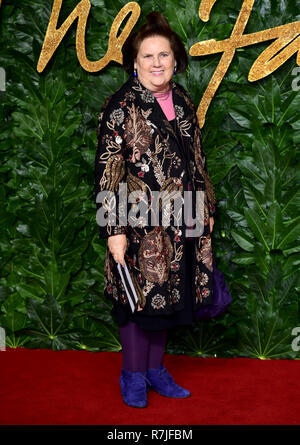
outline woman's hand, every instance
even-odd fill
[[[127,239],[125,234],[120,234],[116,235],[113,235],[108,237],[107,245],[114,259],[117,263],[121,263],[122,266],[125,266],[125,262],[124,257],[127,247]]]
[[[214,223],[214,218],[212,217],[209,218],[210,231],[212,234]]]
[[[109,249],[112,254],[115,261],[121,263],[121,265],[125,266],[124,256],[127,246],[127,239],[125,234],[120,234],[118,235],[113,235],[109,237],[108,238],[108,245]],[[143,309],[138,303],[137,311],[139,311],[143,310]]]

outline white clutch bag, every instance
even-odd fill
[[[138,303],[138,298],[132,281],[125,261],[125,266],[122,266],[121,263],[118,263],[117,266],[123,285],[125,289],[126,293],[132,312],[134,312],[137,307]]]

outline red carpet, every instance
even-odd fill
[[[20,348],[0,352],[0,425],[209,425],[300,425],[300,412],[299,408],[300,392],[299,388],[300,360],[260,360],[244,358],[202,358],[165,355],[164,364],[177,382],[191,391],[192,397],[185,399],[172,399],[161,396],[153,391],[149,392],[147,408],[141,409],[126,407],[120,395],[119,378],[122,360],[121,353],[74,351],[32,350]]]

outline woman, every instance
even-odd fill
[[[100,193],[97,200],[97,217],[100,238],[107,238],[104,294],[114,302],[111,314],[120,327],[123,360],[120,381],[123,400],[128,406],[147,407],[147,390],[152,388],[164,396],[180,398],[188,397],[190,392],[176,384],[162,363],[168,328],[180,325],[192,325],[195,321],[195,311],[212,300],[212,254],[211,237],[216,209],[216,201],[212,184],[207,171],[206,160],[201,144],[201,135],[192,101],[186,90],[172,79],[176,73],[184,72],[187,66],[187,53],[178,35],[172,31],[166,19],[159,13],[153,12],[147,16],[147,23],[128,38],[123,48],[123,67],[130,75],[129,80],[106,101],[99,115],[98,140],[95,167],[96,194]],[[196,192],[202,192],[203,230],[194,232],[188,230],[196,227],[191,219],[179,218],[183,211],[174,208],[179,198],[189,210],[184,194],[187,190],[193,212],[190,218],[195,216]],[[127,266],[139,300],[133,314],[118,269],[118,263]],[[154,211],[153,198],[155,192],[168,192],[175,200],[159,207],[159,213]],[[160,222],[162,215],[174,217],[168,226]],[[121,184],[126,186],[126,195],[120,195]],[[106,224],[99,223],[102,215]]]

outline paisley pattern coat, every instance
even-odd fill
[[[101,239],[116,234],[127,234],[127,247],[125,259],[139,299],[139,303],[145,315],[167,315],[183,308],[185,247],[185,226],[176,224],[175,216],[169,225],[159,225],[160,221],[150,219],[152,195],[152,191],[166,191],[182,198],[189,180],[193,191],[204,191],[204,229],[201,235],[195,238],[195,268],[193,272],[193,295],[194,309],[211,302],[213,289],[212,282],[212,246],[209,225],[209,216],[214,216],[216,212],[216,200],[212,184],[207,169],[206,158],[201,146],[201,134],[191,97],[184,88],[172,79],[171,83],[178,133],[174,132],[172,125],[168,121],[154,95],[140,83],[138,79],[131,77],[117,92],[108,98],[100,111],[97,134],[98,140],[95,161],[95,193],[111,191],[110,197],[102,201],[96,200],[97,213],[101,210],[108,223],[99,227],[99,235]],[[104,280],[104,294],[113,301],[119,301],[125,305],[129,304],[115,261],[107,248],[105,261]],[[119,195],[121,184],[126,184],[126,194],[135,192],[135,202],[128,203],[126,197]],[[138,218],[137,204],[144,204],[149,214],[149,219]],[[174,208],[166,206],[164,210],[174,216]]]

